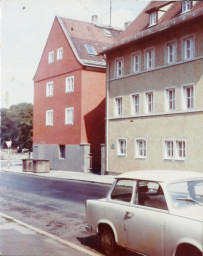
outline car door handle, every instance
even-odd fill
[[[129,219],[133,217],[135,215],[132,213],[127,211],[125,215],[125,219]]]

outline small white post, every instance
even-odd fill
[[[10,152],[12,141],[10,140],[11,141],[6,141],[6,143],[8,150],[8,170],[10,166]]]

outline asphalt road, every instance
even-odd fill
[[[85,200],[93,198],[102,198],[106,196],[110,187],[109,185],[90,183],[86,182],[70,181],[57,180],[48,178],[31,176],[6,172],[0,172],[0,211],[26,223],[40,229],[81,246],[94,252],[102,252],[99,239],[95,234],[91,234],[85,230],[86,221],[85,208]],[[134,254],[121,250],[118,255],[133,256]]]

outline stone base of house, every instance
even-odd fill
[[[90,170],[90,144],[68,145],[46,144],[34,144],[33,147],[33,159],[40,160],[48,160],[50,161],[50,165],[52,170],[64,170],[78,172],[89,172]]]

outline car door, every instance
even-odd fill
[[[133,202],[133,196],[135,188],[135,181],[126,179],[121,179],[116,181],[116,183],[110,195],[110,203],[108,213],[108,219],[113,226],[116,233],[117,240],[119,245],[125,247],[126,247],[126,211],[131,208],[131,206]]]
[[[127,239],[127,248],[150,256],[164,256],[164,226],[166,214],[168,214],[166,203],[163,192],[158,183],[144,181],[138,183],[136,200],[134,205],[126,215],[126,221],[127,233],[126,231]]]

